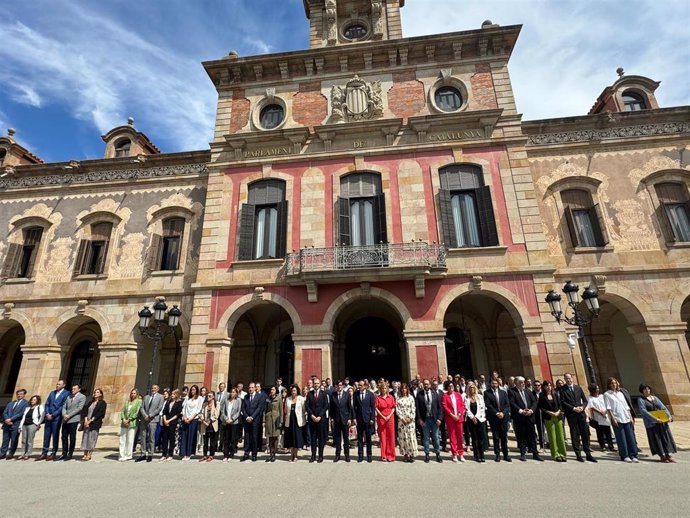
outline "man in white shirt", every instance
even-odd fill
[[[620,390],[620,382],[615,378],[609,378],[607,385],[608,390],[604,395],[604,400],[606,405],[606,409],[611,421],[618,446],[619,457],[625,462],[634,463],[639,462],[638,457],[639,453],[632,423],[632,416],[624,395]]]

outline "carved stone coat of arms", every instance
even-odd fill
[[[356,76],[343,87],[338,85],[332,87],[331,94],[332,121],[356,121],[375,118],[383,116],[383,101],[381,91],[381,85],[380,81],[367,82]]]

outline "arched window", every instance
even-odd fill
[[[363,172],[350,174],[341,178],[340,186],[339,209],[339,244],[347,246],[370,246],[375,244],[388,242],[386,222],[385,196],[382,190],[380,174]]]
[[[80,385],[82,393],[87,394],[91,394],[93,390],[94,375],[96,367],[96,345],[87,339],[78,343],[73,349],[70,360],[68,374],[66,380],[69,388],[76,384]]]
[[[278,104],[270,104],[262,109],[260,113],[260,124],[263,129],[274,129],[282,123],[285,117],[285,112],[282,106]]]
[[[23,240],[21,244],[12,243],[9,247],[0,277],[5,278],[31,278],[33,275],[39,247],[43,231],[42,227],[35,226],[26,228],[22,230]]]
[[[660,204],[660,215],[663,221],[667,226],[667,237],[674,242],[690,242],[690,197],[686,186],[680,183],[672,183],[668,182],[656,184],[655,187]]]
[[[285,182],[277,179],[270,179],[252,183],[248,190],[248,203],[242,205],[239,230],[239,247],[238,256],[240,260],[269,259],[284,257],[286,252],[288,203],[285,199]]]
[[[565,217],[573,247],[597,247],[604,246],[608,243],[603,232],[604,225],[600,208],[598,204],[593,204],[591,195],[588,191],[579,189],[569,189],[561,192],[561,197],[565,211]]]
[[[115,148],[115,157],[117,158],[122,157],[126,157],[130,155],[131,143],[130,139],[122,139],[116,143]]]
[[[646,102],[643,96],[637,93],[630,91],[626,91],[622,96],[624,104],[624,111],[638,111],[643,110],[647,108]]]
[[[445,244],[450,248],[469,247],[498,246],[499,242],[492,202],[490,187],[484,185],[482,168],[472,165],[453,165],[442,168],[440,172],[441,189],[439,193],[439,203],[443,235]]]
[[[74,269],[74,275],[94,275],[104,273],[111,235],[112,234],[113,224],[109,222],[98,222],[90,225],[90,235],[88,239],[82,239],[80,243]]]
[[[442,86],[435,91],[435,101],[437,106],[444,112],[456,112],[463,104],[462,96],[459,90],[452,86]]]
[[[0,163],[2,163],[5,158],[7,154],[7,150],[3,148],[0,148]]]

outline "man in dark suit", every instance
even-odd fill
[[[542,412],[538,411],[535,414],[535,421],[537,433],[537,440],[539,447],[540,451],[544,449],[545,443],[545,427],[543,419]],[[531,388],[538,402],[541,392],[541,382],[538,380],[534,380]]]
[[[425,462],[429,462],[429,443],[430,435],[432,440],[437,462],[441,463],[439,429],[444,417],[440,398],[438,392],[432,389],[430,381],[424,378],[423,385],[423,389],[418,391],[416,398],[416,406],[417,420],[423,431],[423,444],[425,456]]]
[[[357,428],[358,456],[358,462],[363,462],[364,442],[366,439],[367,462],[372,462],[372,429],[375,417],[375,397],[373,393],[368,390],[368,384],[363,380],[357,382],[358,390],[354,395],[354,410]]]
[[[509,390],[509,396],[511,411],[511,415],[514,421],[516,435],[520,449],[520,461],[526,461],[526,451],[529,450],[535,461],[544,461],[539,455],[537,450],[534,423],[535,425],[535,414],[537,411],[537,400],[533,392],[525,388],[525,379],[521,376],[515,377],[515,387]]]
[[[306,400],[306,409],[311,438],[311,454],[310,463],[317,461],[317,450],[318,452],[318,463],[323,462],[323,455],[328,433],[328,420],[327,413],[329,406],[329,396],[321,387],[320,381],[317,377],[314,381],[314,390],[308,393]]]
[[[66,400],[69,395],[69,391],[65,389],[65,384],[64,380],[58,380],[55,390],[50,392],[45,405],[45,414],[44,437],[43,448],[40,456],[38,460],[43,460],[54,461],[57,452],[59,441],[59,434],[62,423],[62,409]],[[51,447],[51,437],[52,439],[52,450]]]
[[[493,377],[490,384],[490,389],[484,392],[484,398],[487,417],[489,421],[492,433],[495,457],[495,462],[500,462],[501,458],[500,455],[502,451],[505,462],[512,462],[508,452],[508,443],[507,438],[510,419],[510,404],[508,394],[500,388],[498,380]]]
[[[265,396],[263,392],[257,392],[255,383],[251,382],[248,387],[248,393],[243,400],[242,407],[241,417],[244,423],[244,455],[241,461],[243,462],[247,460],[251,457],[252,462],[256,461],[262,438],[260,432],[262,429],[263,417],[265,406]]]
[[[592,456],[590,446],[590,434],[586,419],[585,409],[588,403],[587,399],[581,387],[573,383],[573,379],[570,373],[564,374],[565,385],[560,392],[561,406],[569,426],[573,449],[579,462],[584,462],[582,455],[582,450],[584,450],[587,460],[596,463],[596,459]]]
[[[330,415],[333,420],[333,436],[335,448],[335,455],[334,462],[338,462],[341,457],[341,441],[344,445],[344,450],[345,462],[350,462],[349,449],[349,428],[354,420],[354,408],[350,405],[349,396],[344,390],[344,386],[342,381],[338,381],[336,391],[331,399],[331,404]]]
[[[2,418],[2,429],[3,433],[2,440],[2,445],[0,449],[0,459],[11,459],[14,455],[17,449],[20,430],[20,424],[25,411],[29,403],[25,400],[26,390],[21,389],[16,391],[16,399],[8,404],[4,410]]]

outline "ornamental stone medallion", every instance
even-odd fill
[[[344,87],[337,85],[332,87],[331,94],[331,98],[332,120],[336,122],[343,121],[347,122],[371,119],[383,116],[383,102],[380,81],[366,82],[355,75]]]

